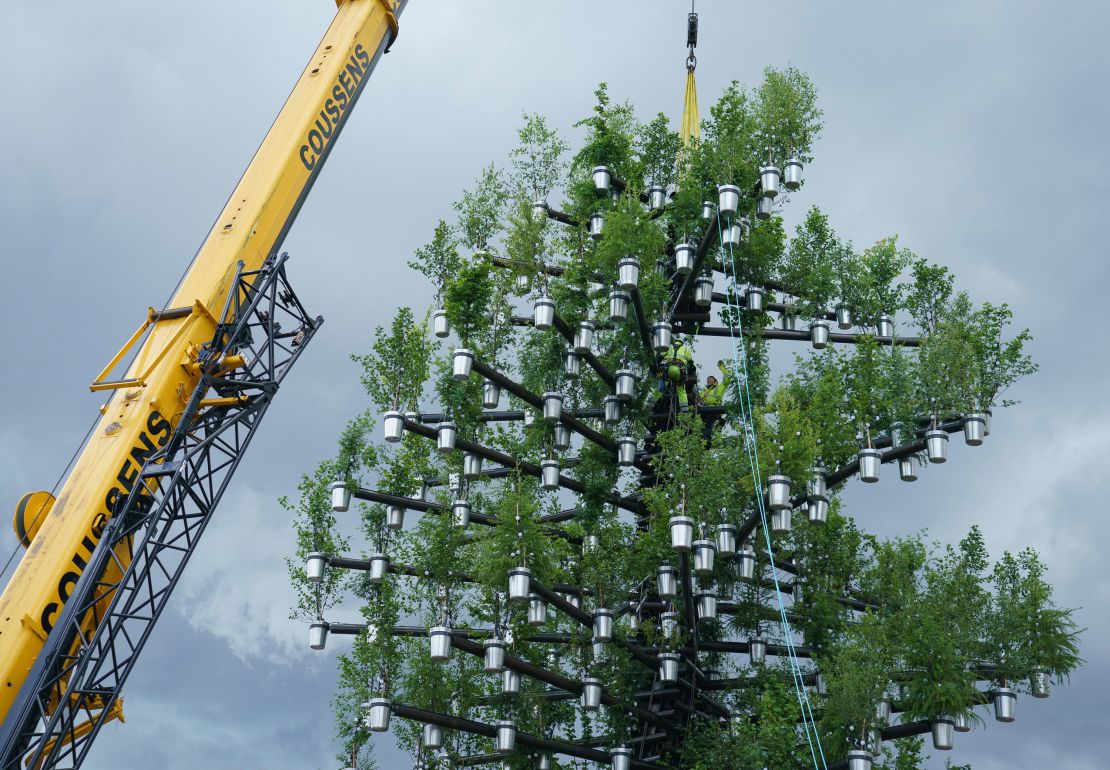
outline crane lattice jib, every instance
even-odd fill
[[[250,357],[241,352],[216,344],[232,323],[245,319],[228,315],[240,301],[244,281],[285,281],[277,252],[377,63],[397,35],[397,19],[408,0],[340,0],[336,16],[182,280],[161,310],[150,309],[141,325],[90,386],[109,395],[100,417],[55,498],[46,492],[33,496],[35,506],[20,506],[15,524],[27,551],[0,597],[0,703],[5,751],[1,767],[8,768],[14,755],[35,749],[14,738],[31,734],[12,704],[40,700],[35,708],[51,718],[84,710],[119,717],[118,690],[79,694],[77,701],[41,700],[41,683],[30,680],[58,662],[47,655],[74,658],[86,650],[113,601],[115,586],[122,585],[145,533],[116,522],[124,511],[145,521],[158,505],[160,484],[144,470],[157,458],[162,464],[178,461],[165,452],[194,401],[204,404],[201,414],[233,413],[246,410],[237,393],[220,397],[197,389],[246,376]],[[82,589],[94,584],[96,601],[84,609],[64,643],[56,641],[66,609]],[[106,556],[99,543],[122,525],[128,532]],[[303,317],[300,328],[285,327],[304,342],[314,330],[314,319]],[[95,733],[95,723],[87,722],[80,729],[82,742]],[[179,493],[213,502],[212,496],[189,488]],[[103,573],[87,576],[93,563],[101,564]],[[57,754],[53,745],[44,753]]]

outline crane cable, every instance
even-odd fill
[[[732,281],[726,294],[727,322],[735,353],[732,363],[737,384],[744,444],[756,489],[756,500],[770,564],[782,629],[796,695],[806,733],[806,738],[815,770],[828,767],[793,641],[793,635],[782,598],[763,496],[763,487],[748,378],[747,356],[742,337],[743,333],[739,304],[734,304],[737,282],[737,275],[734,252],[730,243],[728,250],[729,262],[722,261],[726,277]],[[717,218],[719,242],[723,243],[721,218],[719,212]]]
[[[685,89],[683,114],[680,129],[681,149],[687,148],[692,141],[700,138],[700,130],[695,75],[697,60],[695,55],[698,33],[698,15],[694,10],[694,4],[692,0],[690,12],[688,16],[687,37],[688,55],[686,61],[687,75]]]

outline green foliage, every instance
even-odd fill
[[[501,224],[501,217],[508,198],[508,194],[501,172],[492,163],[483,169],[474,190],[464,192],[462,199],[453,205],[459,219],[458,227],[465,245],[473,251],[485,250],[490,246],[493,236],[499,231]]]
[[[525,114],[524,124],[518,131],[519,146],[511,152],[511,158],[514,171],[513,184],[530,196],[530,201],[545,201],[558,181],[563,169],[562,155],[569,147],[548,124],[543,116]]]
[[[431,350],[426,322],[416,323],[412,311],[404,306],[397,312],[387,336],[382,326],[377,327],[371,354],[351,356],[362,368],[361,382],[377,408],[384,411],[408,407],[415,408],[428,375]]]

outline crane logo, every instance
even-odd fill
[[[104,503],[104,509],[95,516],[89,529],[82,539],[81,546],[71,557],[72,568],[63,573],[59,580],[55,600],[45,606],[40,616],[40,624],[45,634],[50,632],[60,608],[68,599],[97,544],[109,519],[121,510],[136,482],[143,465],[170,439],[171,425],[159,411],[152,411],[147,420],[146,430],[139,434],[138,441],[123,462],[113,485],[107,492]],[[154,499],[145,490],[137,496],[135,510],[141,512],[148,510]]]
[[[353,104],[370,69],[371,59],[365,47],[360,43],[355,46],[354,51],[345,67],[338,75],[331,91],[331,98],[327,99],[300,149],[299,156],[305,168],[311,172],[317,167],[332,138],[338,133],[343,118]]]

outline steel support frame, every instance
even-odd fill
[[[288,283],[284,254],[270,259],[257,271],[238,270],[216,333],[201,353],[202,376],[165,447],[144,464],[137,483],[121,509],[113,516],[47,640],[0,733],[3,770],[16,770],[24,766],[46,769],[79,767],[119,697],[123,686],[284,377],[323,322],[308,315]],[[217,368],[226,355],[243,355],[245,366],[220,376]],[[201,402],[213,393],[221,398],[242,397],[237,404],[206,408]],[[90,634],[83,630],[91,614],[107,604]]]

